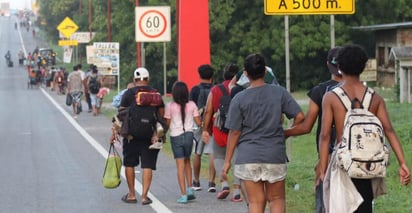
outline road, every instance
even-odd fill
[[[158,167],[154,174],[151,190],[149,196],[154,201],[152,205],[130,204],[123,203],[120,199],[127,191],[126,182],[123,175],[121,185],[115,189],[105,189],[101,183],[101,179],[107,154],[111,123],[110,119],[103,116],[93,117],[91,113],[83,112],[76,120],[70,115],[71,109],[65,105],[65,97],[57,94],[49,88],[27,89],[27,72],[24,67],[18,65],[17,54],[20,49],[27,53],[32,51],[36,46],[43,47],[44,43],[40,38],[34,38],[30,32],[14,30],[14,19],[0,17],[0,54],[5,54],[7,50],[11,51],[14,68],[7,67],[3,57],[0,61],[0,132],[1,136],[0,149],[0,161],[2,165],[0,172],[0,213],[7,213],[56,213],[88,212],[92,213],[121,212],[165,213],[170,212],[186,213],[233,212],[247,212],[246,203],[231,203],[229,199],[222,201],[216,200],[216,193],[209,193],[205,190],[196,193],[197,199],[185,205],[175,203],[179,196],[179,191],[176,175],[176,168],[174,160],[162,152],[159,154]],[[139,168],[136,168],[136,190],[140,201],[141,187],[140,183],[141,177]],[[201,179],[202,186],[207,186],[207,180]]]

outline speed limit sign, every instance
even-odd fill
[[[135,11],[136,19],[135,33],[136,37],[136,42],[163,42],[171,40],[171,35],[170,12],[170,6],[159,6],[157,7],[136,7]]]

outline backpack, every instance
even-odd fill
[[[339,98],[347,111],[344,122],[344,126],[342,140],[337,146],[336,153],[338,167],[342,168],[351,178],[368,179],[386,176],[386,168],[389,162],[389,150],[384,141],[385,136],[381,122],[374,114],[368,111],[374,92],[372,89],[368,88],[363,98],[362,102],[356,98],[351,101],[341,86],[332,90]],[[360,108],[355,108],[356,101],[360,104]]]
[[[210,91],[210,87],[209,86],[205,86],[201,84],[199,86],[200,89],[199,92],[197,99],[197,103],[196,104],[198,108],[199,113],[203,121],[203,117],[207,100]]]
[[[146,89],[138,88],[136,92],[135,99],[136,97],[136,103],[129,107],[128,114],[128,126],[127,130],[129,135],[133,136],[134,139],[148,139],[150,140],[154,132],[156,127],[156,123],[160,120],[158,114],[158,105],[150,104],[146,104],[142,105],[139,101],[142,97],[142,94],[156,93],[157,91],[153,89],[151,90]]]
[[[98,77],[97,76],[95,77],[90,77],[89,84],[89,90],[91,94],[97,94],[99,92],[100,86],[100,82],[98,81],[97,80]]]
[[[229,108],[231,100],[231,96],[230,95],[227,91],[223,84],[219,84],[218,86],[220,90],[221,90],[223,94],[220,98],[219,102],[219,106],[217,111],[214,116],[214,121],[213,125],[219,129],[221,131],[225,133],[229,133],[229,129],[225,128],[225,123]]]

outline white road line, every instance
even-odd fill
[[[74,118],[57,103],[43,88],[40,88],[43,93],[54,105],[66,118],[73,126],[74,128],[78,130],[81,135],[88,141],[93,148],[94,148],[106,159],[108,155],[108,152],[92,137],[76,122]],[[148,196],[152,199],[153,203],[149,205],[153,208],[154,212],[163,213],[169,213],[173,212],[169,209],[162,203],[151,193],[149,192]],[[140,182],[136,180],[135,181],[135,190],[140,194],[139,192],[142,192],[142,186]],[[126,178],[124,174],[124,166],[122,166],[121,173],[122,178],[126,181]]]
[[[108,153],[104,147],[103,147],[78,124],[73,117],[60,106],[43,88],[39,88],[43,93],[53,104],[66,118],[73,126],[74,128],[78,130],[81,135],[88,141],[90,145],[106,159],[108,155]],[[162,203],[151,193],[149,191],[148,196],[152,199],[153,203],[149,205],[152,207],[155,212],[160,213],[171,213],[173,212],[169,209]],[[21,44],[23,50],[25,55],[27,55],[27,53],[20,30],[20,26],[18,26],[18,31]],[[135,179],[135,190],[141,195],[139,192],[142,192],[142,184]],[[125,169],[122,165],[121,174],[122,178],[126,181],[125,173]],[[139,173],[138,171],[135,173]]]

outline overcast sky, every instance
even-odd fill
[[[23,9],[28,8],[26,9],[31,9],[31,4],[33,3],[30,3],[36,1],[34,0],[0,0],[0,2],[10,2],[10,8],[15,9]]]

